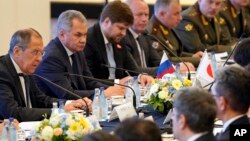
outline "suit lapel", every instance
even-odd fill
[[[134,58],[139,66],[141,66],[141,64],[140,57],[138,56],[140,56],[139,53],[137,44],[132,34],[128,29],[127,32],[128,35],[127,35],[129,39],[130,40],[126,42],[131,42],[131,44],[130,48]]]
[[[69,73],[73,74],[73,69],[70,63],[68,54],[67,53],[65,49],[62,44],[58,38],[57,36],[55,39],[55,41],[54,39],[56,45],[60,51],[63,55],[61,57],[63,58],[61,59],[66,61],[65,63],[67,70],[65,70]],[[70,79],[72,83],[74,88],[77,88],[78,84],[77,86],[76,77],[77,76],[69,76]]]
[[[6,58],[6,62],[8,69],[11,73],[13,78],[15,78],[12,80],[19,80],[14,82],[15,83],[15,87],[16,85],[18,92],[17,90],[18,95],[21,100],[22,107],[23,106],[27,105],[25,104],[24,95],[22,87],[20,80],[20,79],[13,64],[9,55],[7,55]]]
[[[106,50],[106,46],[104,42],[104,37],[103,37],[99,23],[96,23],[94,26],[95,31],[95,35],[97,35],[96,40],[99,50],[99,54],[102,56],[103,56],[105,63],[105,64],[109,64],[108,62]]]

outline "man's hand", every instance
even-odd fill
[[[146,74],[140,74],[138,77],[139,82],[140,82],[142,87],[146,86],[147,85],[151,84],[151,82],[152,82],[154,78],[153,77]]]
[[[75,100],[68,104],[64,106],[64,110],[67,112],[74,110],[82,109],[84,106],[86,109],[86,105],[87,102],[88,107],[88,108],[91,112],[92,108],[92,102],[89,98],[85,97],[82,99]],[[84,99],[86,102],[86,104],[84,101],[82,100]]]
[[[188,67],[190,71],[195,71],[195,68],[193,64],[189,62],[185,62],[185,63],[187,66],[186,66],[182,63],[180,63],[180,71],[181,73],[185,72],[189,72],[188,71],[187,67]]]
[[[111,86],[107,88],[104,92],[106,97],[109,98],[112,96],[124,96],[125,92],[125,87],[121,86]]]
[[[203,54],[203,52],[201,51],[200,51],[196,52],[196,53],[191,56],[197,58],[202,58]]]

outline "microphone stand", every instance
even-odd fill
[[[223,68],[225,66],[235,51],[239,44],[242,39],[244,38],[245,34],[246,33],[242,33],[238,41],[235,45],[233,49],[230,53],[223,65]],[[209,89],[207,90],[210,91],[211,89],[211,88],[213,85],[215,81],[212,82],[208,84],[203,87],[204,88],[210,85]]]
[[[104,64],[102,64],[100,65],[108,68],[110,68],[124,71],[127,73],[129,72],[137,74],[142,74],[140,72],[126,69],[122,68],[114,67]]]
[[[90,114],[89,109],[87,102],[84,100],[85,99],[76,94],[70,91],[55,83],[51,81],[46,78],[36,74],[30,74],[33,76],[38,77],[38,78],[43,80],[47,82],[60,89],[67,92],[68,93],[78,98],[83,100],[86,105],[85,112],[86,112],[86,116],[89,116],[90,115],[89,112]]]
[[[125,85],[113,82],[100,79],[91,77],[89,76],[82,75],[76,74],[67,73],[64,75],[68,76],[68,75],[72,76],[81,77],[88,79],[99,81],[99,82],[113,84],[114,85],[115,84],[121,86],[126,87],[130,89],[131,89],[131,90],[133,93],[133,105],[136,110],[136,96],[134,91],[133,88],[127,85]]]
[[[188,71],[188,80],[191,80],[191,75],[190,70],[186,63],[178,56],[176,55],[178,54],[176,54],[164,44],[161,42],[163,41],[161,41],[155,36],[150,34],[144,33],[143,35],[149,36],[150,37],[154,39],[160,43],[163,47],[165,50],[169,52],[173,55],[181,62],[185,65]]]

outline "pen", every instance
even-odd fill
[[[125,73],[129,76],[131,76],[128,71],[125,71]]]

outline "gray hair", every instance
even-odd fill
[[[37,38],[41,38],[42,40],[42,37],[39,32],[32,28],[28,28],[26,29],[22,29],[15,32],[12,36],[10,42],[10,47],[8,53],[11,54],[13,53],[13,50],[15,46],[19,46],[23,50],[25,50],[30,42],[32,36],[36,37]]]
[[[85,17],[81,12],[74,10],[67,10],[63,12],[62,12],[58,18],[57,25],[57,37],[62,30],[69,31],[71,29],[72,25],[72,23],[73,19],[77,19],[81,22],[83,23],[87,23],[87,19]]]
[[[214,126],[214,121],[216,117],[217,108],[216,105],[215,101],[212,96],[211,94],[210,94],[206,91],[202,89],[194,87],[186,87],[188,88],[183,88],[179,90],[176,94],[177,96],[174,102],[174,108],[176,109],[177,113],[177,118],[181,117],[180,116],[180,115],[184,115],[186,119],[187,124],[192,131],[196,133],[199,133],[207,131],[212,131]]]
[[[179,4],[179,0],[158,0],[155,2],[154,9],[154,13],[155,15],[159,14],[159,13],[161,9],[165,9],[167,7],[173,2],[178,2]]]

